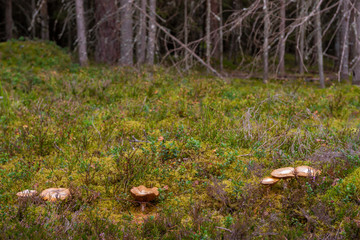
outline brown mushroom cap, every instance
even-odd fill
[[[148,188],[142,185],[141,185],[137,187],[133,187],[130,191],[132,195],[136,201],[144,202],[148,202],[152,201],[158,197],[159,195],[159,193],[158,188],[154,187],[155,188]]]
[[[301,177],[309,177],[319,175],[321,174],[321,171],[308,166],[300,166],[295,168],[295,175]]]
[[[260,183],[264,185],[272,185],[276,183],[280,180],[279,178],[269,177],[265,177]]]
[[[274,170],[271,174],[272,177],[279,178],[290,178],[295,177],[295,169],[292,167],[284,167],[286,168],[281,168]]]
[[[50,188],[41,192],[40,197],[42,197],[44,200],[53,202],[57,200],[64,200],[71,195],[69,189],[63,188]]]
[[[18,197],[32,197],[36,195],[37,195],[37,191],[35,190],[30,190],[26,189],[26,190],[19,192],[16,194]]]

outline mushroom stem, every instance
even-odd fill
[[[288,181],[289,180],[285,179],[283,185],[284,190],[287,190],[288,186]]]
[[[146,203],[147,202],[141,202],[141,211],[144,212],[145,211]]]

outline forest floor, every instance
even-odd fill
[[[335,84],[321,90],[313,82],[274,80],[265,86],[260,80],[232,78],[225,82],[195,72],[182,77],[160,68],[137,70],[127,68],[91,66],[83,69],[72,63],[69,55],[51,43],[15,42],[0,43],[0,184],[0,239],[11,239],[200,239],[359,239],[360,169],[359,133],[360,119],[360,87]],[[307,165],[322,171],[319,177],[283,180],[271,187],[262,186],[259,182],[277,168]],[[15,194],[25,189],[35,189],[39,192],[52,187],[70,188],[72,196],[65,201],[45,202],[38,197],[19,199]],[[130,188],[141,185],[159,188],[160,196],[141,212],[139,204],[130,195]]]

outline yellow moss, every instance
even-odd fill
[[[145,129],[145,125],[142,123],[138,121],[122,121],[120,124],[120,125],[125,132],[130,133],[142,131]]]
[[[224,189],[227,193],[232,193],[233,191],[233,185],[232,181],[226,180],[224,180],[220,183],[225,186]]]

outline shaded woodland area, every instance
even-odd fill
[[[337,81],[348,82],[350,76],[353,83],[360,82],[360,65],[358,60],[360,42],[358,35],[360,28],[360,2],[353,0],[315,0],[309,1],[301,0],[293,1],[277,0],[273,1],[265,0],[248,1],[244,0],[173,0],[169,1],[155,0],[78,0],[74,1],[64,0],[2,0],[0,32],[0,39],[4,40],[21,37],[54,41],[61,46],[77,52],[81,65],[86,65],[89,57],[98,63],[132,66],[158,63],[175,67],[180,71],[186,71],[194,67],[201,65],[220,77],[224,67],[235,69],[240,72],[261,74],[265,83],[270,76],[284,76],[288,73],[297,73],[301,76],[307,73],[318,74],[322,88],[324,86],[324,71],[337,73]]]

